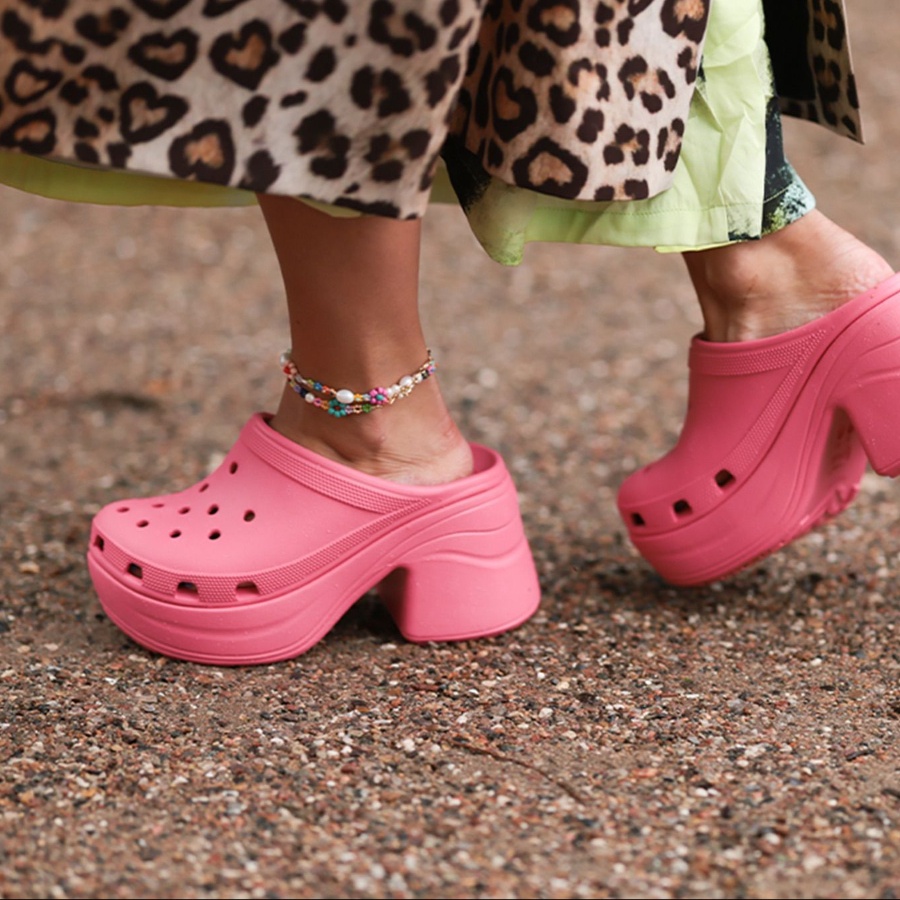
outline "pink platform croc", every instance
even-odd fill
[[[404,637],[416,642],[472,639],[497,634],[520,625],[534,613],[539,603],[539,583],[521,521],[516,491],[500,456],[486,448],[473,446],[476,469],[473,475],[442,486],[404,486],[368,476],[299,447],[270,428],[263,413],[250,419],[222,464],[206,480],[180,493],[109,504],[95,516],[88,553],[89,570],[103,607],[114,623],[143,646],[176,658],[221,665],[264,663],[296,657],[316,644],[356,600],[376,585]]]
[[[900,274],[810,324],[775,337],[740,343],[710,343],[696,337],[691,345],[688,413],[679,440],[666,456],[631,475],[621,486],[617,503],[634,545],[663,578],[676,585],[701,585],[724,577],[784,545],[846,508],[855,496],[868,459],[880,475],[900,475]]]

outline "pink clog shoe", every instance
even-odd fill
[[[296,657],[316,644],[356,600],[376,585],[404,637],[415,642],[463,640],[497,634],[519,626],[535,612],[539,602],[538,580],[521,521],[516,491],[500,456],[486,448],[473,446],[476,469],[473,475],[442,486],[404,486],[368,476],[299,447],[269,427],[263,414],[251,419],[223,463],[206,480],[180,493],[109,504],[95,516],[88,554],[89,570],[103,607],[114,623],[144,647],[176,658],[222,665],[264,663]]]
[[[900,274],[810,324],[775,337],[740,343],[710,343],[696,337],[691,345],[688,413],[679,440],[666,456],[629,476],[618,493],[618,508],[634,545],[663,578],[676,585],[701,585],[724,577],[784,545],[846,508],[855,496],[868,460],[880,475],[900,475]]]

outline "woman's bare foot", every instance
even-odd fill
[[[815,209],[801,219],[762,239],[704,251],[685,253],[684,257],[698,296],[705,323],[704,336],[707,340],[721,342],[747,341],[774,335],[799,327],[829,312],[890,277],[894,270],[880,255],[819,212]]]

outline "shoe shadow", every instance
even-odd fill
[[[365,639],[370,641],[383,642],[402,641],[403,637],[390,614],[374,590],[358,599],[344,614],[327,635],[329,640]]]

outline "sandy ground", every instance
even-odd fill
[[[513,634],[479,642],[424,647],[405,643],[380,607],[367,597],[314,650],[291,662],[245,669],[204,667],[165,659],[132,644],[102,614],[83,561],[91,515],[115,497],[162,492],[191,484],[216,464],[252,411],[275,404],[286,328],[275,261],[257,211],[115,210],[48,202],[0,190],[0,704],[0,897],[895,897],[900,895],[900,658],[897,651],[898,486],[868,474],[857,503],[839,519],[728,581],[695,591],[666,586],[631,549],[613,505],[617,486],[630,471],[666,450],[678,432],[685,400],[685,347],[699,320],[679,259],[646,252],[533,245],[519,269],[503,269],[482,255],[457,209],[436,209],[427,221],[422,304],[446,392],[470,438],[501,449],[516,480],[543,588],[541,612]],[[852,9],[868,143],[862,148],[801,124],[788,127],[788,151],[825,210],[895,262],[900,259],[897,101],[900,79],[883,3],[861,0]]]

